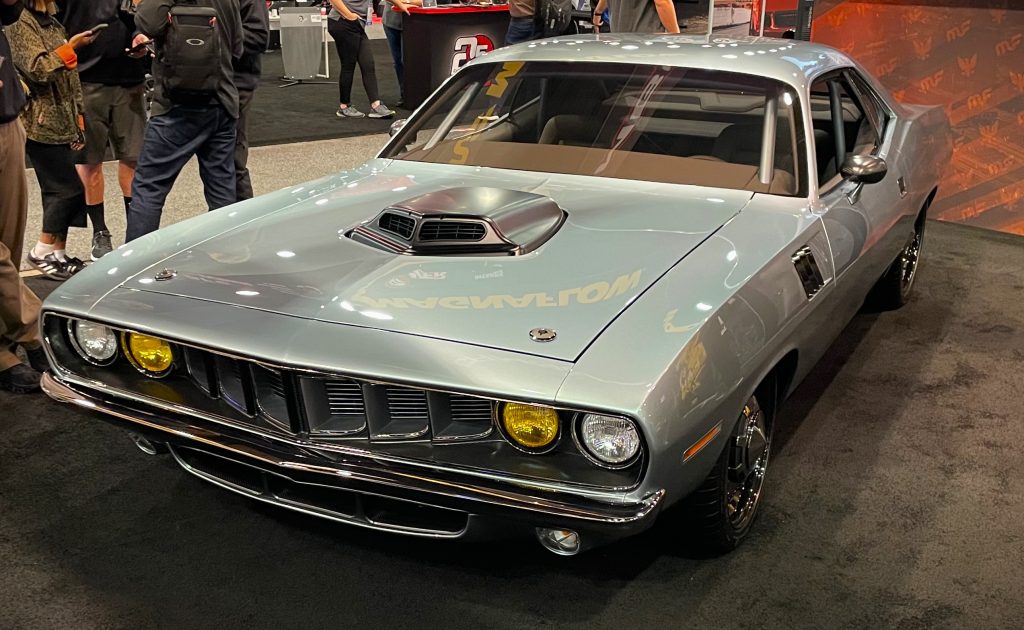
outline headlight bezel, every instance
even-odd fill
[[[623,470],[631,467],[641,460],[645,451],[645,442],[639,425],[633,418],[612,414],[593,412],[579,412],[574,419],[572,430],[573,439],[578,450],[592,463],[600,467],[611,470]],[[620,463],[614,463],[603,460],[587,445],[583,435],[583,423],[588,416],[602,417],[626,422],[631,426],[636,435],[637,441],[636,451],[628,458]]]
[[[173,373],[178,362],[177,352],[175,350],[175,344],[161,337],[145,333],[141,333],[127,329],[120,331],[120,343],[121,351],[124,355],[128,363],[138,372],[150,378],[157,379],[162,379]],[[160,341],[168,346],[171,352],[171,361],[168,367],[162,371],[158,372],[151,371],[140,365],[137,358],[133,355],[130,344],[130,337],[135,336],[146,337]]]
[[[99,367],[108,367],[116,362],[121,351],[121,346],[118,331],[111,327],[101,323],[87,320],[68,318],[66,327],[68,338],[72,347],[80,358],[90,364]],[[86,352],[78,337],[77,329],[80,324],[84,324],[101,327],[105,329],[113,336],[115,345],[113,354],[106,360],[97,359]]]

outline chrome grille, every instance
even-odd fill
[[[425,436],[430,432],[430,421],[426,392],[414,389],[388,386],[384,388],[383,401],[387,407],[384,415],[370,414],[370,438],[375,439],[389,440],[396,439],[413,439]],[[378,403],[380,400],[379,393],[377,393]]]
[[[484,238],[486,230],[483,224],[475,222],[463,221],[443,221],[433,220],[423,222],[420,229],[419,236],[420,241],[478,241]]]

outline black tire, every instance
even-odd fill
[[[926,221],[924,211],[915,222],[913,233],[886,272],[878,281],[869,294],[867,304],[870,310],[881,311],[897,310],[909,301],[917,274],[924,243]]]
[[[744,408],[734,430],[714,467],[700,487],[684,500],[683,509],[695,544],[703,552],[714,554],[726,553],[736,548],[747,536],[755,520],[763,491],[763,482],[770,457],[772,430],[771,418],[760,406],[756,397],[751,396]],[[751,455],[757,455],[752,462]]]

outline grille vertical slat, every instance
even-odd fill
[[[430,428],[430,417],[426,393],[422,390],[389,386],[375,388],[378,404],[378,415],[370,415],[371,439],[389,440],[406,439],[415,439],[428,435]],[[381,397],[380,389],[384,389]]]
[[[301,384],[309,429],[312,435],[319,435],[329,437],[345,437],[358,435],[367,428],[367,412],[361,384],[350,380],[334,379],[330,380],[303,378]]]

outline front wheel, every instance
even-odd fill
[[[755,519],[761,496],[771,448],[772,424],[755,397],[751,396],[743,408],[737,425],[716,464],[701,486],[686,499],[683,506],[688,521],[702,548],[713,553],[723,553],[735,549],[747,536]]]

